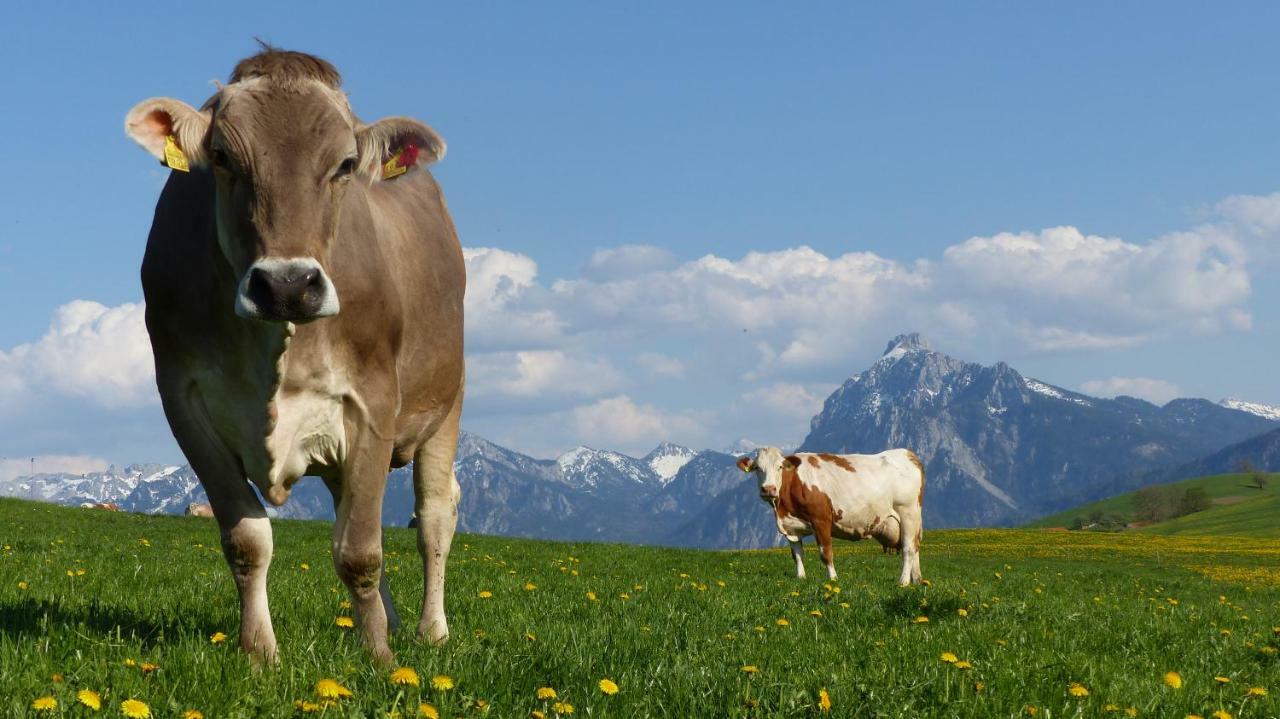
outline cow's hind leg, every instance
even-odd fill
[[[205,419],[196,394],[187,395],[162,383],[161,392],[165,410],[177,440],[206,493],[220,530],[222,549],[239,595],[240,613],[240,648],[257,661],[273,663],[277,660],[277,644],[270,616],[267,592],[267,578],[273,552],[272,529],[261,502],[243,475],[236,457],[219,441]]]
[[[424,579],[424,595],[418,635],[436,643],[447,641],[449,632],[444,605],[444,590],[446,566],[457,524],[457,507],[460,497],[460,489],[453,470],[458,438],[462,399],[460,392],[452,410],[434,435],[424,442],[416,454],[413,471],[418,527],[418,546],[423,561]]]
[[[335,570],[350,592],[362,642],[376,661],[387,664],[393,659],[388,643],[388,617],[381,592],[383,556],[381,520],[383,496],[392,449],[390,443],[365,436],[357,439],[343,469],[339,484],[340,500],[337,505],[332,538],[332,553]]]
[[[803,552],[804,552],[802,539],[798,537],[794,538],[788,537],[792,555],[795,563],[795,567],[796,577],[802,579],[806,577],[803,561]]]
[[[913,508],[909,511],[900,512],[900,526],[899,549],[903,561],[899,584],[905,586],[909,584],[922,584],[922,577],[919,559],[919,550],[922,533],[922,519],[918,508]]]

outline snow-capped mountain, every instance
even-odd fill
[[[660,478],[644,461],[616,452],[579,446],[559,456],[556,461],[562,480],[573,487],[595,493],[620,489],[644,488],[661,483]]]
[[[0,495],[32,499],[73,506],[85,503],[114,503],[130,511],[161,511],[171,502],[178,502],[197,481],[187,467],[149,464],[136,464],[123,467],[111,466],[107,470],[82,474],[48,473],[16,478],[0,485]],[[151,500],[152,494],[160,498]]]
[[[1272,420],[1200,399],[1176,399],[1161,407],[1132,397],[1094,398],[1024,376],[1003,362],[984,367],[936,352],[916,334],[904,334],[891,340],[879,361],[850,379],[826,400],[822,412],[814,418],[802,451],[877,452],[890,447],[911,447],[925,460],[928,478],[926,521],[934,526],[1018,523],[1062,506],[1130,489],[1125,480],[1157,467],[1187,462],[1277,426]]]
[[[1230,398],[1220,400],[1219,405],[1231,409],[1247,412],[1269,420],[1280,421],[1280,407]]]
[[[663,442],[643,458],[640,460],[648,466],[664,485],[673,480],[681,468],[696,456],[697,452],[689,448],[668,442]]]

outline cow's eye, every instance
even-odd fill
[[[215,167],[226,169],[229,167],[229,159],[226,152],[220,148],[215,148],[212,153],[212,159]]]
[[[355,170],[356,158],[354,157],[348,157],[340,164],[335,172],[333,179],[341,179],[350,175]]]

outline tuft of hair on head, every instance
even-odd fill
[[[333,89],[340,89],[342,82],[341,75],[334,66],[324,59],[306,53],[279,49],[255,37],[261,48],[260,52],[238,62],[230,75],[230,84],[258,77],[289,83],[307,80],[316,80]]]

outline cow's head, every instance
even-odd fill
[[[759,484],[759,495],[763,501],[772,503],[777,501],[782,491],[784,472],[795,469],[799,464],[799,459],[793,456],[784,456],[780,449],[773,447],[766,447],[758,450],[755,458],[744,456],[737,461],[737,465],[743,472],[754,473]]]
[[[174,167],[173,156],[196,172],[213,172],[218,243],[238,282],[233,309],[243,317],[272,321],[305,322],[338,313],[339,297],[332,280],[329,259],[345,194],[355,177],[370,183],[391,180],[416,166],[432,163],[445,155],[445,141],[430,128],[411,118],[395,117],[364,125],[352,113],[336,70],[328,62],[306,54],[268,49],[239,63],[226,84],[198,110],[176,99],[154,98],[139,103],[126,115],[126,133],[161,161]]]

